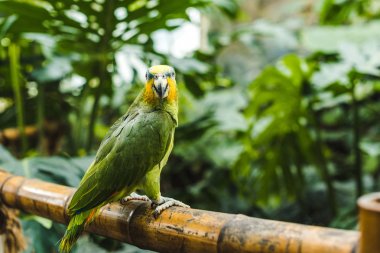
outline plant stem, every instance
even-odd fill
[[[88,153],[91,149],[93,143],[94,135],[95,122],[97,117],[98,110],[100,97],[101,97],[102,86],[104,85],[104,78],[101,77],[103,76],[102,72],[107,71],[101,67],[99,67],[99,83],[98,87],[95,88],[95,94],[94,101],[91,112],[90,116],[89,127],[86,149]]]
[[[45,111],[44,108],[44,99],[45,93],[44,86],[40,84],[38,86],[37,108],[37,120],[38,136],[38,140],[39,150],[42,154],[44,152],[43,141],[43,128]]]
[[[328,201],[332,217],[336,216],[337,212],[336,192],[335,191],[332,178],[331,178],[323,148],[323,143],[321,133],[321,121],[319,115],[317,111],[313,109],[313,106],[310,106],[310,110],[311,120],[314,126],[316,138],[314,150],[315,150],[315,157],[316,157],[314,162],[321,172],[321,175],[326,187],[327,191],[327,195]],[[315,95],[315,90],[313,90],[313,97],[312,101],[317,101]]]
[[[327,189],[328,200],[331,211],[332,216],[335,216],[337,213],[337,208],[335,192],[332,179],[328,170],[326,159],[323,150],[323,148],[321,134],[320,128],[321,130],[320,121],[318,116],[315,111],[314,113],[315,128],[316,136],[316,142],[317,166],[320,168],[321,174]]]
[[[98,112],[100,98],[105,87],[111,82],[111,76],[107,70],[107,66],[110,61],[109,58],[109,52],[113,49],[109,47],[109,40],[112,36],[112,27],[109,21],[109,19],[113,18],[114,2],[112,1],[106,1],[105,4],[105,32],[101,39],[99,47],[100,58],[97,62],[96,72],[99,79],[99,83],[95,90],[95,94],[94,101],[91,112],[90,116],[88,137],[87,141],[86,150],[89,152],[93,144],[94,136],[95,124]]]
[[[353,127],[353,133],[352,131],[353,136],[354,162],[355,183],[356,185],[356,198],[360,197],[363,193],[363,186],[362,177],[363,179],[362,162],[360,148],[360,126],[359,111],[357,99],[355,93],[355,89],[356,83],[353,79],[352,84],[351,94],[352,100],[352,105]]]
[[[15,43],[11,43],[9,46],[10,70],[10,77],[14,94],[15,104],[16,102],[17,120],[17,124],[20,135],[21,143],[21,151],[20,155],[22,156],[25,154],[27,147],[27,141],[25,133],[24,110],[23,105],[23,101],[21,91],[19,75],[20,75],[20,64],[19,60],[20,54],[20,50],[19,46]]]

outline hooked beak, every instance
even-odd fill
[[[168,95],[168,85],[167,78],[162,76],[159,76],[158,78],[154,80],[153,87],[153,88],[160,99],[163,99],[167,97]]]

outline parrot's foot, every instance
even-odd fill
[[[172,198],[166,197],[161,197],[158,203],[157,203],[153,201],[152,204],[152,208],[156,208],[155,209],[153,213],[153,216],[156,218],[165,210],[172,206],[178,206],[186,208],[190,208],[190,206],[183,203],[183,202],[176,200]]]
[[[150,199],[145,195],[140,195],[136,193],[132,192],[134,193],[132,193],[128,196],[124,198],[123,197],[120,201],[120,204],[124,205],[129,201],[133,200],[150,201]]]

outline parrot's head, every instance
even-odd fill
[[[177,91],[174,68],[170,66],[166,65],[156,65],[149,68],[146,73],[145,99],[149,102],[154,102],[158,101],[162,102],[164,101],[173,102],[177,100]]]

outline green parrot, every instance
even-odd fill
[[[174,199],[161,196],[160,189],[160,174],[167,161],[173,147],[173,143],[175,128],[178,124],[178,92],[175,77],[175,72],[172,67],[165,65],[157,65],[149,68],[146,74],[146,83],[144,88],[124,115],[114,123],[101,143],[94,160],[82,179],[77,190],[73,196],[68,207],[68,214],[71,218],[67,230],[60,243],[59,248],[60,252],[69,252],[80,235],[88,224],[92,222],[98,213],[101,207],[111,202],[118,201],[123,202],[134,199],[151,201],[155,209],[153,213],[156,218],[164,210],[174,205],[185,207],[190,207]],[[134,190],[143,190],[146,195],[142,196],[135,194]]]

